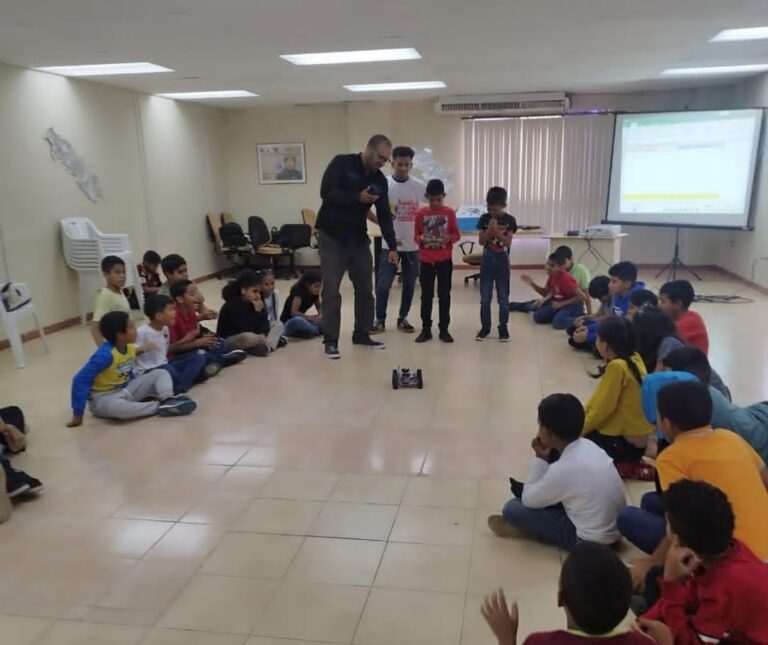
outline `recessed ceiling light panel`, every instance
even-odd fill
[[[731,29],[727,29],[720,32],[711,39],[710,42],[747,41],[752,40],[768,39],[768,26],[743,28]]]
[[[156,95],[161,97],[180,100],[220,99],[231,98],[236,98],[257,97],[258,95],[248,91],[242,90],[223,90],[219,91],[197,91],[183,92],[161,93]]]
[[[747,64],[743,65],[720,66],[702,67],[678,68],[664,70],[661,74],[663,76],[715,76],[745,74],[753,74],[768,71],[768,64]]]
[[[409,60],[416,60],[422,57],[415,48],[393,48],[387,49],[349,51],[280,55],[281,58],[296,65],[325,65]]]
[[[124,63],[102,64],[42,67],[36,68],[36,70],[65,76],[78,77],[119,75],[138,74],[148,74],[172,72],[175,70],[147,62],[137,62],[133,63]]]
[[[434,89],[441,89],[446,87],[445,83],[441,81],[418,81],[416,82],[399,82],[371,84],[362,84],[344,85],[345,89],[352,92],[368,92],[391,91],[423,90]]]

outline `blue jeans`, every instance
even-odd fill
[[[502,511],[503,520],[537,539],[565,550],[570,551],[578,542],[575,526],[568,517],[562,506],[550,507],[542,509],[528,509],[519,499],[513,498],[506,503]]]
[[[417,250],[412,252],[399,252],[402,281],[402,290],[398,319],[406,318],[410,310],[414,294],[416,281],[419,275],[419,254]],[[390,290],[397,272],[397,266],[388,261],[388,250],[384,248],[381,252],[376,285],[376,322],[384,322],[386,318],[389,295]]]
[[[207,361],[204,351],[196,350],[175,356],[172,362],[167,363],[159,368],[168,371],[172,377],[175,393],[187,392],[197,380],[203,369]]]
[[[480,273],[480,284],[481,306],[480,312],[481,322],[481,327],[486,330],[491,330],[491,302],[493,298],[493,290],[495,284],[499,313],[499,329],[507,329],[509,314],[509,306],[508,302],[509,296],[510,272],[509,256],[505,253],[498,253],[486,250],[483,256]]]
[[[643,551],[650,554],[656,549],[666,535],[666,525],[663,502],[661,495],[655,492],[649,492],[643,496],[640,508],[627,506],[619,514],[617,524],[620,534]]]
[[[185,359],[188,355],[202,353],[205,359],[205,364],[212,363],[222,363],[222,355],[232,350],[231,348],[225,339],[217,336],[217,344],[210,348],[204,349],[191,350],[187,352],[180,353],[173,355],[171,362],[175,362],[181,359]]]
[[[320,335],[321,331],[320,326],[316,323],[299,316],[295,316],[284,322],[284,335],[289,337],[304,338],[311,338]]]
[[[573,320],[577,317],[584,314],[584,306],[580,303],[564,306],[557,310],[552,307],[551,303],[548,303],[533,312],[533,320],[538,324],[551,324],[556,329],[566,329],[573,324]]]

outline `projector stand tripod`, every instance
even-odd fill
[[[655,277],[658,278],[667,271],[669,280],[675,280],[679,269],[689,272],[698,280],[702,282],[702,278],[692,269],[685,264],[681,259],[679,255],[679,236],[680,228],[676,227],[674,251],[674,255],[671,261],[658,272]]]

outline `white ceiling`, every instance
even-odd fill
[[[724,28],[768,25],[768,3],[764,0],[55,0],[53,0],[0,0],[0,62],[29,67],[94,63],[149,61],[177,70],[172,74],[114,77],[99,81],[149,93],[242,88],[260,94],[260,98],[217,103],[223,105],[320,103],[351,100],[427,98],[436,91],[389,94],[354,95],[341,88],[344,84],[415,80],[444,80],[448,86],[440,95],[551,90],[575,92],[608,92],[724,83],[732,79],[659,79],[664,68],[746,63],[768,63],[768,40],[739,43],[708,43],[709,38]],[[278,54],[414,46],[424,58],[420,61],[298,68],[278,58]]]

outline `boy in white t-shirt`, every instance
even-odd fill
[[[413,163],[414,151],[411,147],[397,146],[392,153],[393,175],[388,178],[390,207],[392,212],[402,281],[402,293],[397,325],[397,329],[411,334],[416,330],[407,320],[419,272],[419,258],[418,247],[414,238],[415,215],[424,201],[425,185],[409,175]],[[388,261],[388,244],[383,240],[382,254],[376,281],[376,320],[372,333],[384,332],[389,294],[398,266]],[[369,213],[369,219],[378,224],[376,216]]]
[[[204,354],[199,350],[181,354],[170,363],[168,359],[170,336],[169,327],[174,324],[176,311],[172,300],[167,296],[156,294],[147,296],[144,306],[144,312],[150,322],[139,327],[137,331],[136,347],[142,351],[136,355],[135,372],[138,376],[156,369],[165,369],[172,377],[175,394],[186,392],[201,378],[206,361]]]

